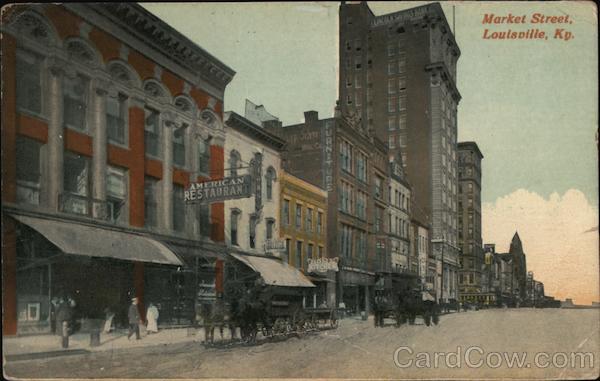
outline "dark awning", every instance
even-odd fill
[[[105,257],[131,261],[136,261],[162,264],[183,265],[179,258],[168,248],[163,244],[150,238],[136,234],[56,220],[52,220],[18,215],[12,215],[15,219],[37,231],[66,254],[99,257]]]
[[[271,285],[289,287],[315,287],[300,271],[284,262],[278,260],[262,257],[230,253],[232,256],[252,269],[260,274],[266,284]]]

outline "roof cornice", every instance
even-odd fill
[[[225,113],[226,115],[226,120],[225,124],[229,127],[235,130],[270,146],[277,150],[282,151],[286,145],[286,141],[267,131],[263,128],[258,126],[249,120],[234,112],[230,111]]]
[[[441,77],[449,86],[453,97],[458,104],[462,98],[462,97],[445,63],[440,61],[426,65],[425,68],[426,71],[431,71],[435,70],[440,72]]]
[[[223,91],[225,87],[233,78],[235,71],[157,17],[136,3],[108,3],[70,4],[66,3],[65,7],[79,13],[82,7],[88,8],[103,16],[133,36],[154,49],[172,62],[188,70]]]

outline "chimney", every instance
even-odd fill
[[[316,123],[318,120],[318,112],[316,111],[311,111],[313,110],[304,112],[305,122],[305,124],[309,125],[312,124]]]

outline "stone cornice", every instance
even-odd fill
[[[176,65],[187,70],[191,75],[184,76],[184,79],[198,77],[222,92],[235,74],[233,70],[196,44],[142,7],[134,3],[92,3],[88,4],[64,4],[67,8],[74,12],[88,17],[95,13],[101,16],[120,28],[125,34],[138,40],[152,49],[156,53],[160,53],[163,59],[170,61],[172,66]],[[104,28],[109,33],[113,33],[113,28],[108,29]],[[116,38],[125,37],[121,32]],[[123,42],[132,45],[128,40]]]
[[[444,62],[436,62],[425,66],[425,71],[439,71],[443,80],[449,85],[453,97],[458,104],[462,98],[462,97],[453,79]]]
[[[370,23],[371,28],[398,22],[419,22],[434,23],[438,21],[442,22],[442,32],[446,33],[450,32],[450,40],[453,46],[456,50],[459,57],[461,53],[442,8],[438,2],[429,4],[400,11],[388,14],[377,16],[372,19]]]

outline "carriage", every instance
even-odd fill
[[[406,273],[380,273],[375,292],[376,293],[374,306],[376,327],[383,327],[385,318],[394,319],[396,328],[407,322],[413,326],[418,316],[422,317],[424,323],[429,327],[433,322],[436,326],[439,322],[440,309],[433,296],[427,291],[422,289],[419,279],[414,275]]]

